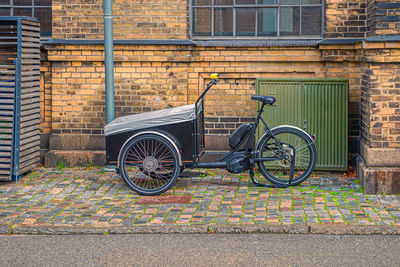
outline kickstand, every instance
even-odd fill
[[[252,181],[256,186],[268,188],[287,188],[288,186],[288,184],[282,184],[284,185],[278,184],[267,184],[261,183],[255,180],[254,175],[254,165],[251,165],[249,171],[249,175]]]

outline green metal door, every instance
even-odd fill
[[[316,167],[317,170],[347,170],[348,164],[348,147],[347,132],[348,124],[347,120],[348,106],[348,81],[341,79],[332,79],[328,80],[316,79],[281,79],[259,78],[257,81],[257,94],[274,96],[277,100],[274,106],[268,106],[263,114],[263,118],[268,124],[272,128],[279,125],[293,125],[305,130],[310,134],[315,134],[318,153],[318,157]],[[257,138],[261,137],[264,132],[264,127],[259,127],[257,131]]]

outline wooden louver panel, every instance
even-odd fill
[[[19,179],[20,175],[31,170],[38,165],[39,157],[40,101],[40,30],[38,22],[16,17],[1,17],[0,20],[0,180],[10,180]]]

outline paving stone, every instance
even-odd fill
[[[134,204],[140,197],[123,184],[121,179],[110,173],[97,168],[73,168],[61,170],[39,168],[40,176],[33,181],[24,176],[18,184],[8,183],[0,184],[0,223],[8,231],[10,225],[20,225],[32,227],[48,225],[68,227],[81,226],[101,226],[109,227],[147,225],[175,226],[202,225],[258,225],[279,224],[285,225],[326,224],[331,225],[347,223],[354,225],[400,225],[400,196],[380,196],[362,194],[355,178],[336,176],[315,175],[299,186],[284,189],[260,188],[249,183],[247,174],[231,174],[224,170],[202,170],[190,173],[199,176],[183,177],[164,195],[193,195],[189,203],[175,203],[164,204],[156,202],[144,205]]]

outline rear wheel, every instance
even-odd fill
[[[265,178],[271,182],[277,184],[287,184],[289,181],[291,164],[293,159],[293,155],[295,155],[294,172],[292,184],[293,185],[299,184],[308,178],[315,166],[316,160],[316,150],[314,142],[310,136],[301,130],[294,127],[280,127],[272,131],[278,141],[280,142],[283,149],[281,149],[273,137],[269,135],[264,135],[257,146],[257,154],[258,158],[275,157],[282,157],[287,156],[287,159],[283,159],[271,161],[258,162],[258,168]]]
[[[139,194],[144,195],[158,195],[168,190],[175,182],[180,173],[179,158],[178,153],[170,141],[160,136],[152,134],[145,134],[132,139],[129,143],[124,146],[119,158],[121,175],[126,185]]]

